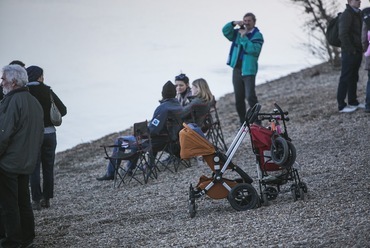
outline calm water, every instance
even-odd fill
[[[301,30],[302,20],[300,11],[283,0],[236,1],[222,0],[188,0],[184,1],[166,0],[124,0],[120,1],[108,0],[0,0],[0,28],[2,35],[0,50],[0,65],[5,65],[15,59],[23,60],[27,66],[38,65],[44,69],[45,83],[50,85],[68,107],[68,113],[58,131],[58,151],[62,151],[83,142],[89,142],[110,133],[123,130],[129,127],[135,122],[149,119],[161,96],[161,87],[168,80],[173,80],[175,75],[184,72],[193,80],[202,76],[207,80],[216,98],[232,91],[231,78],[231,69],[225,64],[230,44],[223,36],[221,30],[226,21],[240,20],[245,13],[251,11],[257,16],[257,25],[263,34],[266,41],[259,61],[260,68],[257,78],[259,84],[321,62],[310,57],[301,45],[304,35]]]

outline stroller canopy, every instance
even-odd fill
[[[183,124],[184,128],[180,131],[179,136],[181,150],[180,151],[180,155],[182,159],[189,159],[196,156],[204,156],[213,154],[216,152],[215,148],[207,139],[203,137],[190,127],[191,126],[184,123]]]

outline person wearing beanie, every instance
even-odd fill
[[[27,86],[30,92],[39,102],[43,108],[44,116],[44,137],[36,166],[30,177],[31,192],[32,198],[32,206],[34,210],[41,210],[41,208],[46,208],[50,207],[50,200],[54,195],[54,165],[56,145],[57,145],[56,130],[50,119],[51,95],[53,96],[54,101],[62,116],[65,116],[67,112],[67,108],[56,94],[51,89],[48,85],[44,84],[44,80],[43,69],[37,66],[33,65],[27,68],[28,80]],[[43,183],[41,186],[40,174],[40,170],[42,167]]]
[[[176,87],[171,81],[167,81],[162,88],[162,100],[160,100],[160,104],[155,110],[152,118],[148,125],[152,143],[153,156],[155,157],[158,152],[164,149],[168,141],[167,119],[170,111],[172,113],[177,113],[179,117],[182,112],[183,108],[182,107],[176,98]],[[132,151],[137,151],[137,148],[132,144],[135,140],[135,136],[120,136],[115,140],[114,144],[118,146],[113,149],[112,156],[118,156],[119,151],[123,151],[121,147],[124,142],[131,144],[129,148]],[[114,180],[114,173],[118,173],[115,170],[116,165],[112,164],[110,160],[105,173],[102,177],[98,177],[97,180],[101,181],[106,180]],[[136,166],[137,161],[131,161],[133,162],[128,162],[125,169],[128,174],[132,173],[132,171]],[[117,162],[119,164],[122,162],[119,159]]]
[[[191,88],[190,87],[189,83],[189,79],[185,74],[181,73],[181,74],[175,77],[175,83],[177,92],[177,96],[176,97],[182,106],[184,106],[188,104],[190,102],[189,97],[192,96]]]
[[[28,78],[28,80],[29,82],[40,81],[42,82],[43,80],[43,69],[37,66],[30,66],[25,70],[27,70]]]

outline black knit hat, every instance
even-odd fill
[[[176,94],[176,87],[171,81],[167,81],[164,85],[162,89],[162,98],[164,99],[175,98]]]
[[[28,81],[30,82],[37,81],[40,77],[41,76],[43,75],[43,69],[37,66],[30,66],[26,69],[28,76]]]

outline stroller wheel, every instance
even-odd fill
[[[191,184],[190,183],[189,192],[189,200],[188,204],[189,214],[191,218],[194,218],[196,214],[196,208],[195,201],[194,190]]]
[[[284,164],[287,160],[288,159],[289,151],[287,140],[286,140],[282,137],[279,136],[274,139],[272,144],[271,147],[271,157],[274,163],[280,166]]]
[[[234,209],[238,211],[244,211],[246,210],[255,208],[256,204],[258,203],[258,199],[259,197],[256,190],[255,189],[251,184],[244,183],[240,183],[233,187],[229,193],[227,198],[229,202]]]
[[[277,198],[278,192],[276,188],[272,187],[266,187],[264,191],[263,190],[263,194],[265,194],[267,198],[267,200],[275,200]]]
[[[256,103],[253,107],[248,109],[246,114],[246,118],[245,118],[248,123],[250,124],[254,123],[257,119],[258,118],[258,114],[261,108],[261,105],[258,103]]]
[[[290,141],[286,140],[286,141],[288,145],[288,156],[286,162],[281,165],[281,167],[286,168],[286,169],[290,168],[294,165],[296,158],[296,149],[295,147]]]

